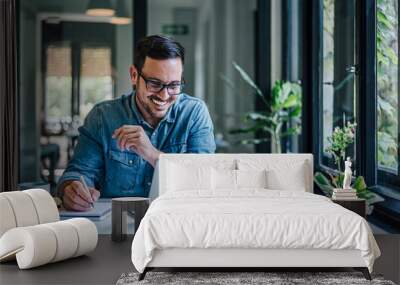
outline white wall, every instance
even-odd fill
[[[116,26],[116,68],[115,75],[116,85],[115,96],[117,97],[123,94],[127,94],[132,92],[132,87],[130,79],[129,69],[133,62],[133,45],[132,47],[133,40],[133,36],[132,25],[122,25],[120,26]]]

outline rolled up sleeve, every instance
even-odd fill
[[[89,186],[98,188],[100,182],[104,175],[104,157],[102,137],[103,128],[102,127],[102,117],[98,108],[94,107],[86,118],[83,126],[79,128],[79,136],[77,145],[74,150],[74,155],[59,181],[57,187],[57,193],[60,193],[61,187],[65,182],[73,180],[79,180],[80,176],[84,176],[85,180]]]

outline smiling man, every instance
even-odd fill
[[[146,197],[149,193],[154,167],[161,153],[211,153],[215,151],[215,145],[213,133],[213,125],[206,106],[203,101],[183,93],[184,81],[183,77],[184,49],[178,42],[163,36],[149,36],[139,41],[135,51],[134,65],[130,66],[130,74],[134,92],[129,95],[124,95],[116,99],[99,103],[91,111],[86,118],[83,126],[79,128],[79,140],[74,152],[74,155],[58,184],[58,190],[63,198],[64,206],[68,209],[82,211],[90,209],[90,203],[101,197],[138,196]],[[90,194],[86,191],[80,180],[82,176],[88,186]]]

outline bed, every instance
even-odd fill
[[[232,267],[236,268],[273,267],[351,267],[362,271],[366,278],[370,280],[374,260],[381,255],[368,223],[360,216],[334,203],[326,197],[313,194],[313,157],[309,154],[162,154],[158,162],[155,171],[150,195],[152,202],[135,235],[132,245],[132,261],[136,269],[141,273],[138,279],[143,279],[147,271],[154,268],[191,267]]]

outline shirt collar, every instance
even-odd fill
[[[180,100],[182,96],[178,96],[177,100],[176,100],[172,106],[171,105],[165,116],[160,122],[166,121],[169,123],[174,123],[175,121],[177,109],[177,105]],[[134,91],[132,92],[131,103],[131,107],[133,112],[136,116],[140,124],[148,124],[145,120],[140,112],[137,107],[136,102],[136,92]]]
[[[130,102],[131,108],[133,112],[140,124],[142,124],[146,123],[146,122],[137,107],[135,97],[136,97],[136,93],[134,90],[131,95],[131,98]]]

